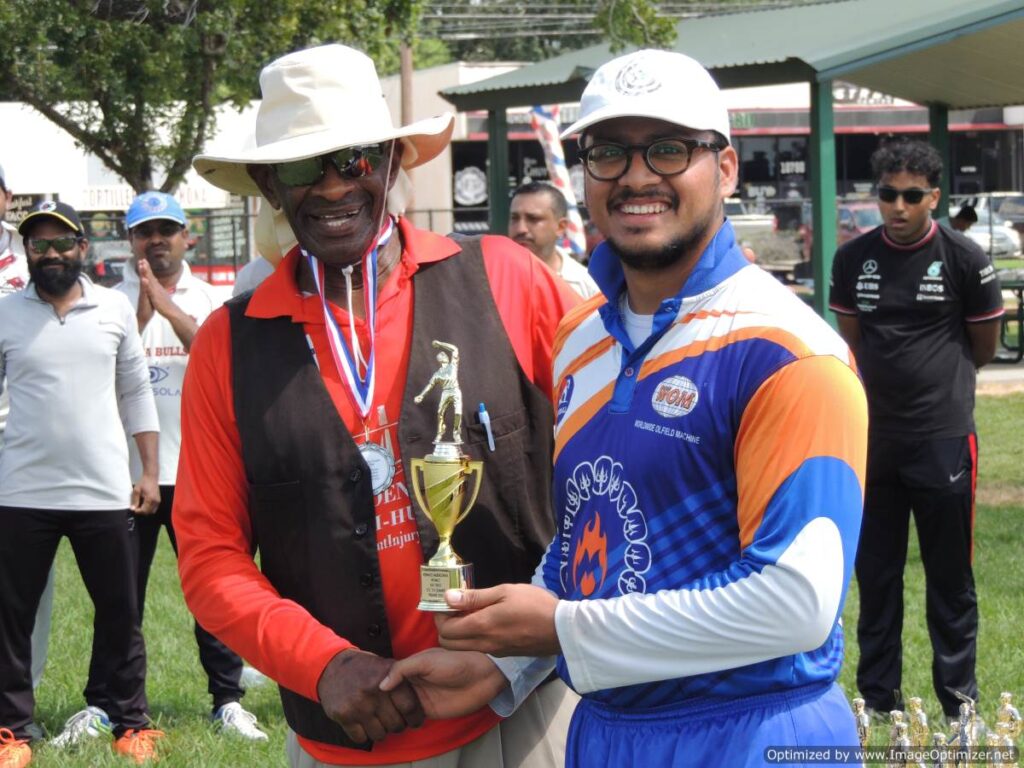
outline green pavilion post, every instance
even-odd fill
[[[835,326],[835,316],[828,310],[828,292],[833,258],[837,240],[836,189],[836,169],[832,85],[832,80],[817,81],[813,79],[810,83],[811,171],[811,182],[812,216],[814,236],[812,255],[812,267],[815,281],[813,307],[823,317]]]
[[[508,230],[509,202],[508,186],[509,166],[508,160],[507,113],[504,107],[489,109],[487,118],[488,134],[488,173],[489,231],[494,234],[506,234]]]

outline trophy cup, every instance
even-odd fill
[[[462,395],[458,385],[459,352],[456,346],[435,340],[431,345],[439,350],[437,359],[440,366],[420,394],[413,399],[420,404],[425,396],[435,385],[441,390],[441,396],[437,413],[438,425],[433,452],[421,459],[413,459],[410,463],[412,488],[419,505],[438,531],[439,545],[436,553],[421,569],[421,598],[418,610],[437,612],[452,612],[444,598],[447,589],[473,588],[473,565],[463,562],[451,547],[451,537],[457,524],[461,522],[470,511],[479,491],[483,470],[483,462],[470,460],[461,450]],[[445,416],[449,407],[453,413],[452,436],[450,441],[444,441],[446,429]],[[471,491],[466,488],[472,478],[476,478]]]

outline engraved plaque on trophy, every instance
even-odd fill
[[[470,511],[478,493],[483,472],[483,462],[471,460],[461,449],[462,396],[458,384],[459,351],[455,346],[435,340],[431,344],[439,350],[437,357],[439,367],[421,393],[413,399],[419,404],[433,387],[440,388],[441,396],[437,411],[438,425],[433,452],[421,459],[413,459],[410,463],[411,475],[409,479],[418,504],[439,532],[439,545],[436,553],[421,569],[421,598],[418,608],[425,611],[452,612],[444,598],[447,589],[473,588],[473,567],[471,563],[464,563],[451,547],[451,537],[456,527]],[[450,440],[445,440],[446,426],[445,416],[448,410],[452,410],[453,418]]]

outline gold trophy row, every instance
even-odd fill
[[[977,712],[975,702],[968,697],[958,694],[962,702],[959,709],[959,717],[950,722],[948,733],[930,728],[927,716],[923,709],[921,697],[908,697],[906,712],[894,710],[889,713],[889,746],[898,749],[937,747],[967,749],[978,747],[1005,748],[1014,748],[1022,732],[1021,715],[1013,703],[1013,695],[1009,692],[1002,692],[1000,696],[995,718],[995,726],[989,730]],[[861,747],[868,747],[873,719],[866,710],[864,698],[854,698],[852,702]],[[1017,762],[993,763],[1017,768]]]

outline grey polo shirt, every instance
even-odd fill
[[[40,298],[31,282],[24,290],[0,298],[0,382],[5,378],[10,397],[10,410],[0,462],[0,506],[71,510],[128,509],[131,492],[127,443],[118,404],[130,434],[160,430],[134,310],[123,294],[95,285],[82,276],[83,295],[62,321],[51,305]]]

